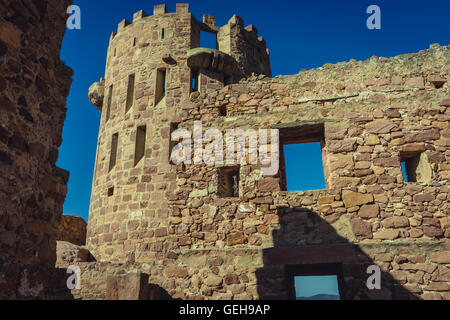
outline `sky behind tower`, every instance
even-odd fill
[[[235,13],[243,18],[245,25],[253,24],[258,30],[259,35],[264,37],[270,51],[273,76],[298,73],[301,69],[320,67],[326,63],[335,63],[352,59],[365,60],[374,55],[388,57],[427,49],[433,43],[448,45],[450,41],[450,25],[448,21],[450,1],[434,0],[423,1],[413,0],[365,0],[267,1],[205,1],[191,0],[190,11],[200,22],[204,13],[215,15],[217,25],[224,25]],[[74,71],[74,79],[67,102],[68,111],[63,133],[63,141],[57,165],[71,172],[63,214],[81,216],[87,221],[100,117],[98,110],[91,105],[87,97],[89,85],[104,76],[107,49],[111,32],[117,30],[118,23],[124,18],[132,22],[133,13],[142,9],[151,16],[155,4],[166,3],[169,12],[175,12],[175,3],[183,1],[111,0],[75,0],[74,4],[81,8],[81,30],[67,30],[61,53],[62,58]],[[381,30],[370,30],[365,26],[369,15],[365,12],[370,5],[378,5],[381,10]],[[306,157],[294,149],[291,155],[298,160],[294,167],[307,167]],[[306,182],[320,187],[321,182],[311,178]],[[302,180],[291,187],[302,189]]]

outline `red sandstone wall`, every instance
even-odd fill
[[[58,58],[65,29],[66,10],[71,1],[63,0],[34,1],[30,0],[6,0],[0,2],[0,299],[33,298],[44,297],[48,289],[48,276],[55,277],[51,274],[56,260],[56,238],[58,222],[61,216],[69,173],[55,166],[58,156],[58,148],[62,142],[61,135],[66,112],[65,101],[70,89],[72,71]]]
[[[74,216],[62,215],[58,228],[58,234],[57,241],[64,241],[69,242],[76,245],[82,246],[86,244],[86,232],[87,224],[83,218]]]

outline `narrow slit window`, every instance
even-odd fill
[[[133,74],[129,76],[128,81],[127,99],[126,102],[126,113],[130,110],[134,103],[135,76],[134,74]]]
[[[288,287],[288,291],[290,300],[342,300],[343,282],[342,264],[338,263],[336,264],[326,264],[308,265],[290,266],[286,267],[286,276]]]
[[[193,69],[191,72],[191,92],[195,92],[199,91],[199,72],[197,69]]]
[[[112,187],[108,189],[107,193],[108,197],[110,197],[114,195],[114,187]]]
[[[114,58],[116,56],[117,52],[117,48],[114,48]]]
[[[166,29],[162,28],[161,33],[161,39],[165,39],[165,30]]]
[[[111,151],[109,167],[109,172],[115,167],[117,158],[118,142],[118,137],[119,137],[118,133],[117,133],[112,136]]]
[[[304,191],[326,189],[323,154],[324,138],[324,127],[321,123],[320,125],[310,125],[298,127],[286,128],[280,130],[280,160],[281,186],[284,191]]]
[[[110,118],[111,107],[113,92],[113,86],[112,84],[109,88],[108,98],[107,102],[106,117],[106,122],[108,122]]]
[[[166,91],[166,69],[158,69],[157,72],[156,83],[155,102],[157,104],[165,97]]]
[[[137,40],[136,36],[133,40],[133,47],[136,46]]]
[[[145,155],[146,135],[146,126],[141,126],[137,128],[136,136],[135,155],[134,165],[136,166],[141,160],[144,156]]]
[[[240,167],[238,166],[233,167],[227,167],[219,168],[218,177],[218,195],[223,198],[239,198],[239,183]]]

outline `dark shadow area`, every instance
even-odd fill
[[[256,270],[257,288],[261,300],[278,300],[295,299],[294,276],[337,275],[340,300],[418,300],[419,298],[407,289],[387,272],[384,272],[380,262],[377,264],[372,258],[362,251],[358,244],[351,243],[345,238],[338,234],[334,227],[322,218],[316,212],[300,207],[277,209],[280,220],[281,228],[272,232],[274,244],[273,248],[263,250],[263,259],[264,267]],[[367,272],[368,267],[373,265],[380,266],[381,274],[381,289],[368,290],[367,281],[372,274]],[[387,245],[380,243],[380,248]]]
[[[106,299],[109,300],[182,300],[180,299],[175,299],[163,288],[158,285],[149,283],[149,275],[142,273],[131,273],[123,275],[111,275],[107,277],[106,290]]]

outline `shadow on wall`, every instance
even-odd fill
[[[339,234],[337,230],[315,212],[301,207],[277,209],[281,224],[281,228],[272,232],[274,244],[273,248],[263,250],[263,261],[264,267],[256,270],[257,288],[260,299],[264,300],[273,299],[277,300],[296,299],[294,280],[296,276],[315,276],[336,275],[338,283],[340,300],[418,300],[419,298],[404,287],[387,272],[382,270],[387,266],[382,262],[376,262],[357,245],[350,242]],[[368,290],[367,280],[373,273],[367,274],[367,268],[373,265],[379,265],[381,270],[381,289]],[[386,245],[382,243],[377,243],[372,246],[381,252]],[[313,244],[322,242],[328,244]]]
[[[106,286],[106,299],[109,300],[182,300],[180,299],[173,299],[167,291],[158,285],[149,283],[149,275],[141,273],[130,273],[124,275],[108,276]]]

